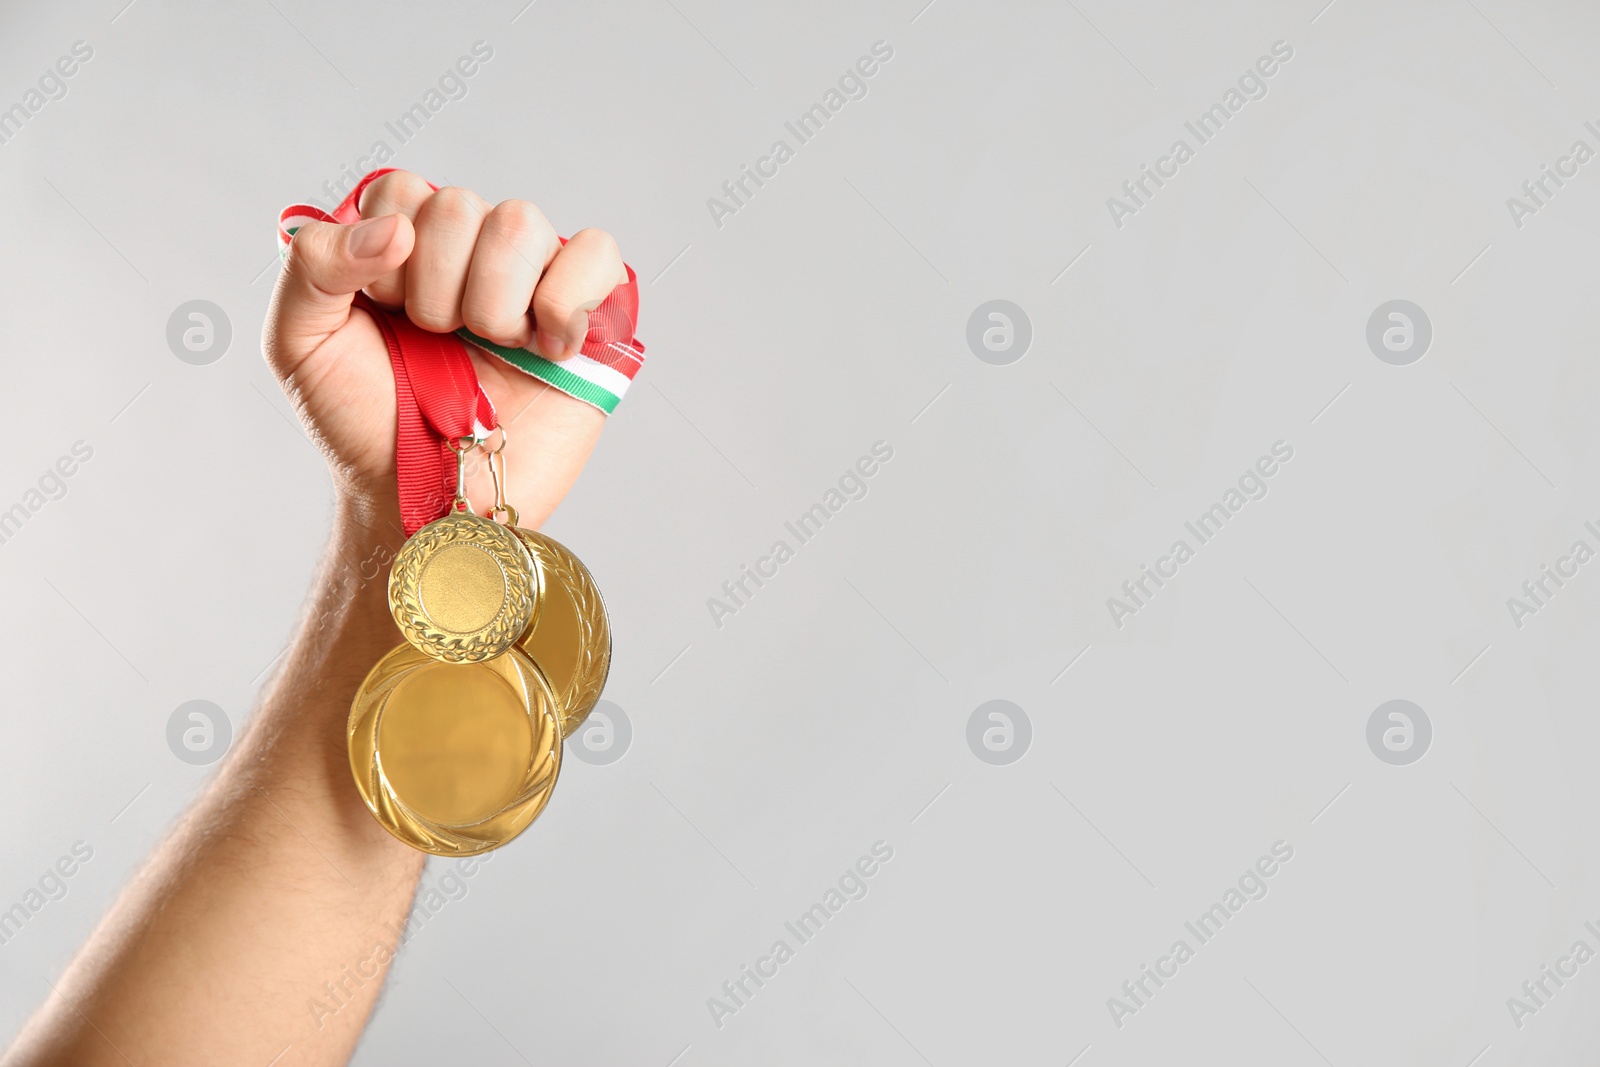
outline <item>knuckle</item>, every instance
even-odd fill
[[[621,262],[620,248],[614,236],[606,231],[594,228],[585,228],[574,234],[569,240],[569,244],[577,243],[585,250]]]
[[[307,227],[302,227],[289,244],[283,258],[283,263],[280,274],[285,278],[295,278],[305,273],[309,259],[314,257],[311,247],[313,241]]]
[[[533,310],[535,319],[543,329],[553,332],[565,332],[572,329],[576,320],[583,312],[565,292],[547,292],[542,288],[535,295]]]
[[[456,308],[451,302],[425,294],[408,294],[405,306],[408,317],[416,324],[434,332],[449,332],[459,325]]]
[[[488,215],[488,225],[513,243],[520,244],[554,239],[554,228],[538,207],[530,202],[521,200],[507,200],[495,206]]]
[[[289,244],[284,259],[283,273],[292,277],[315,273],[318,265],[328,259],[333,243],[341,228],[336,224],[310,222],[300,227]]]
[[[520,314],[510,306],[479,298],[470,297],[463,303],[462,312],[464,324],[475,333],[492,339],[512,335],[516,330]]]
[[[360,203],[361,212],[365,215],[386,213],[401,207],[420,203],[430,195],[432,190],[426,180],[411,172],[400,170],[382,176],[374,180],[363,192]]]
[[[445,187],[434,193],[427,200],[422,209],[430,221],[437,221],[450,226],[476,227],[483,216],[481,200],[468,190],[454,187]]]

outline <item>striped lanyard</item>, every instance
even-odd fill
[[[402,522],[407,536],[447,512],[456,490],[457,462],[452,446],[465,437],[482,440],[498,426],[494,408],[480,386],[466,347],[467,343],[607,414],[615,409],[642,364],[645,350],[633,335],[638,309],[638,290],[635,272],[627,267],[627,282],[615,288],[589,315],[588,329],[579,353],[558,364],[526,348],[511,350],[462,328],[453,335],[431,333],[413,324],[403,311],[389,311],[359,293],[354,304],[371,315],[385,337],[396,382],[398,423],[396,454]],[[367,184],[396,168],[382,168],[365,175],[331,214],[311,205],[293,205],[281,211],[278,228],[281,255],[286,255],[293,236],[306,221],[350,224],[360,221],[359,199]]]

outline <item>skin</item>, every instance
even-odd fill
[[[566,359],[583,343],[587,315],[627,275],[614,240],[598,230],[579,231],[564,248],[539,210],[523,200],[491,205],[462,188],[432,191],[419,177],[398,171],[371,184],[361,197],[362,224],[310,224],[297,233],[277,284],[263,337],[266,359],[329,463],[337,499],[330,542],[300,625],[249,726],[206,789],[123,892],[9,1050],[0,1067],[218,1064],[326,1065],[349,1061],[383,983],[396,931],[406,921],[425,857],[389,836],[364,808],[352,781],[345,751],[345,722],[354,693],[371,665],[402,640],[387,611],[384,580],[366,580],[402,543],[395,486],[395,388],[384,341],[370,317],[350,306],[358,289],[437,333],[466,325],[482,337]],[[507,428],[508,500],[520,509],[522,526],[537,529],[570,489],[605,423],[599,411],[474,352],[479,378]],[[477,469],[471,492],[481,514],[488,500],[487,470]],[[344,981],[336,1002],[323,983]],[[339,1010],[315,1014],[311,997]]]

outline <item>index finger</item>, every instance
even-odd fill
[[[421,205],[434,193],[431,185],[419,176],[409,172],[397,170],[376,179],[363,190],[358,206],[363,219],[390,214],[404,215],[414,224]],[[404,305],[406,297],[406,267],[404,263],[362,290],[372,299],[385,307],[397,308]]]

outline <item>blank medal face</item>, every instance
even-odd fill
[[[490,553],[472,543],[454,543],[437,550],[424,563],[418,581],[419,600],[429,619],[441,629],[460,634],[472,633],[487,627],[503,609],[508,596],[508,584],[503,569]]]
[[[464,826],[488,818],[509,804],[520,788],[531,760],[534,738],[528,714],[520,698],[496,672],[472,665],[430,664],[406,677],[387,700],[378,726],[377,743],[383,773],[398,800],[424,818],[444,826]]]
[[[408,644],[400,644],[376,664],[356,693],[347,726],[348,755],[355,784],[368,810],[393,835],[413,847],[439,855],[473,855],[501,846],[521,833],[546,806],[559,774],[562,750],[556,700],[545,677],[534,662],[516,648],[483,663],[443,664]]]
[[[425,526],[401,546],[389,578],[389,608],[406,641],[433,659],[448,663],[484,662],[497,657],[513,646],[535,617],[540,591],[540,575],[524,543],[504,525],[469,513],[453,513]]]

